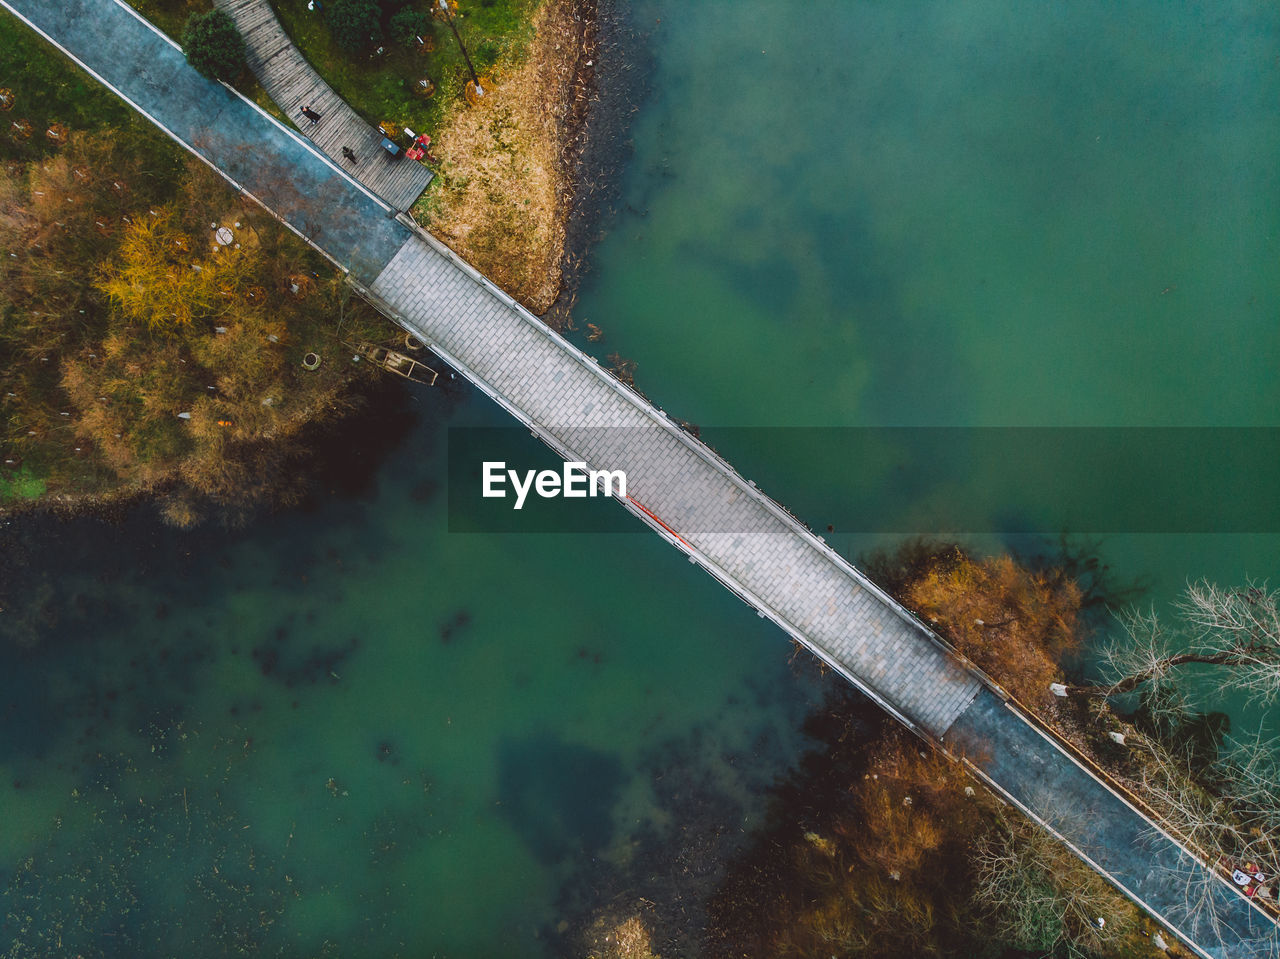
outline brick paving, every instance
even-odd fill
[[[757,491],[710,450],[666,420],[650,404],[442,250],[429,238],[415,235],[391,261],[371,287],[401,323],[511,409],[561,453],[595,468],[626,472],[631,509],[761,611],[912,724],[939,738],[976,695],[980,684],[938,642],[800,524]]]

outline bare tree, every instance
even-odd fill
[[[1167,624],[1153,612],[1132,612],[1121,619],[1127,635],[1103,651],[1103,663],[1109,682],[1091,686],[1068,686],[1067,695],[1101,697],[1140,692],[1150,724],[1129,734],[1136,771],[1131,774],[1140,793],[1165,826],[1197,854],[1208,868],[1186,859],[1179,871],[1185,914],[1192,923],[1213,929],[1223,940],[1239,933],[1221,928],[1222,875],[1248,863],[1269,875],[1280,866],[1280,744],[1256,734],[1220,740],[1220,730],[1188,704],[1188,678],[1197,667],[1215,667],[1216,688],[1228,689],[1261,708],[1280,700],[1280,591],[1251,583],[1231,589],[1204,582],[1190,585],[1175,606],[1177,615]]]
[[[1280,591],[1249,583],[1241,589],[1227,589],[1205,581],[1191,585],[1176,605],[1178,620],[1172,627],[1159,619],[1154,611],[1130,613],[1122,618],[1127,637],[1103,650],[1103,662],[1110,681],[1097,685],[1067,686],[1067,693],[1078,696],[1111,696],[1135,691],[1144,686],[1163,687],[1176,692],[1178,670],[1191,665],[1226,667],[1222,685],[1236,690],[1263,706],[1280,699]]]
[[[976,840],[973,861],[976,868],[975,900],[985,908],[998,937],[1022,949],[1084,957],[1100,952],[1105,944],[1125,936],[1131,923],[1131,910],[1117,892],[1049,833],[1018,818],[1005,818]]]
[[[1256,739],[1238,743],[1209,770],[1197,773],[1190,743],[1179,750],[1137,734],[1132,742],[1140,754],[1138,784],[1144,797],[1159,814],[1165,828],[1182,838],[1207,868],[1191,858],[1181,859],[1174,871],[1180,890],[1185,920],[1191,927],[1207,928],[1224,944],[1237,941],[1242,930],[1225,928],[1220,904],[1225,891],[1222,884],[1223,874],[1249,864],[1269,874],[1280,861],[1280,815],[1277,806],[1280,783],[1275,757],[1276,743]],[[1267,954],[1275,955],[1276,943],[1264,924],[1260,924],[1258,939],[1269,946]]]

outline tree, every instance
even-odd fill
[[[308,426],[340,416],[356,404],[355,381],[374,375],[365,364],[344,363],[331,318],[342,314],[341,330],[349,339],[377,341],[387,335],[385,324],[368,306],[348,304],[349,288],[275,220],[237,198],[211,170],[126,129],[74,135],[60,151],[0,180],[0,442],[11,462],[0,464],[0,498],[148,489],[166,492],[165,516],[188,526],[211,506],[224,518],[237,519],[258,503],[295,496],[306,477],[295,465],[309,442]],[[219,245],[209,224],[234,224],[235,244]],[[313,351],[328,358],[318,370],[304,369],[301,358]],[[290,200],[290,210],[307,209],[299,200]]]
[[[1252,584],[1233,590],[1203,581],[1189,586],[1175,606],[1178,616],[1170,625],[1153,612],[1132,612],[1122,618],[1125,636],[1102,652],[1108,682],[1066,687],[1069,695],[1098,698],[1137,692],[1142,704],[1134,719],[1139,728],[1130,734],[1137,790],[1159,815],[1163,825],[1196,851],[1209,867],[1204,870],[1189,868],[1182,878],[1185,910],[1214,925],[1219,921],[1214,898],[1221,893],[1215,870],[1250,862],[1267,864],[1269,873],[1280,860],[1280,769],[1276,757],[1277,745],[1258,736],[1228,739],[1230,724],[1222,714],[1198,712],[1190,703],[1187,681],[1198,667],[1216,669],[1219,689],[1233,689],[1260,708],[1280,699],[1280,592]]]
[[[104,267],[101,288],[122,310],[127,317],[144,323],[154,331],[168,331],[188,326],[196,319],[210,319],[225,313],[234,302],[234,296],[253,264],[248,254],[238,250],[217,248],[211,253],[199,250],[200,240],[178,226],[173,215],[167,210],[157,215],[140,215],[124,230],[116,260]]]
[[[975,884],[974,899],[986,909],[997,939],[1037,954],[1093,955],[1103,951],[1106,944],[1124,938],[1132,924],[1133,911],[1104,880],[1043,829],[1010,815],[999,820],[994,828],[979,835],[974,845]],[[1097,917],[1105,918],[1105,926],[1096,924]]]
[[[1031,571],[1007,556],[978,560],[954,546],[937,548],[921,560],[914,575],[896,592],[902,602],[951,641],[959,652],[979,666],[1023,702],[1036,705],[1048,696],[1048,687],[1058,673],[1060,658],[1078,643],[1076,624],[1083,596],[1075,583],[1053,571]]]
[[[335,42],[346,51],[353,53],[358,51],[370,44],[380,41],[382,37],[379,9],[373,0],[336,0],[329,8],[328,20]]]
[[[197,71],[212,79],[234,79],[245,67],[246,52],[244,41],[230,16],[221,10],[213,10],[203,14],[192,15],[188,20],[182,33],[181,44],[188,61]]]
[[[1184,700],[1180,682],[1190,665],[1225,667],[1222,686],[1237,690],[1261,706],[1273,704],[1280,696],[1280,592],[1248,583],[1243,589],[1226,589],[1205,581],[1190,586],[1176,605],[1180,620],[1171,627],[1162,622],[1154,612],[1133,612],[1121,618],[1127,636],[1103,650],[1103,661],[1110,680],[1102,684],[1067,686],[1068,695],[1109,697],[1149,687],[1148,701],[1156,701],[1155,690],[1166,694],[1165,701],[1174,709]]]
[[[428,15],[411,7],[407,7],[395,13],[390,19],[390,31],[392,39],[399,43],[411,47],[417,43],[417,38],[428,34],[431,26],[431,20]]]

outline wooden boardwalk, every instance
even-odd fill
[[[215,6],[231,15],[246,43],[248,65],[273,101],[320,150],[396,210],[407,211],[428,185],[433,175],[427,167],[402,155],[393,159],[382,147],[383,134],[360,118],[353,109],[324,82],[289,38],[267,0],[214,0]],[[321,116],[315,124],[300,113],[305,104]],[[344,146],[357,157],[354,163],[343,154]]]
[[[1280,952],[1276,924],[1033,726],[924,627],[825,543],[637,392],[625,386],[402,215],[395,219],[322,156],[264,114],[193,73],[163,37],[118,0],[0,0],[97,76],[179,142],[260,199],[336,262],[352,269],[357,287],[386,314],[417,336],[564,458],[627,473],[629,495],[620,503],[676,548],[923,736],[965,749],[991,787],[1065,842],[1082,858],[1160,919],[1194,951],[1207,959],[1274,959]],[[1203,906],[1190,905],[1185,893],[1193,884],[1211,891]],[[304,201],[318,187],[335,198],[318,206]],[[297,188],[291,192],[277,188],[282,176]]]

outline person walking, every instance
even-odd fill
[[[341,149],[342,156],[347,160],[353,163],[357,162],[357,158],[353,151],[347,146],[343,146]]]
[[[321,114],[316,111],[309,105],[303,105],[300,110],[301,114],[307,118],[314,126],[321,118]]]

